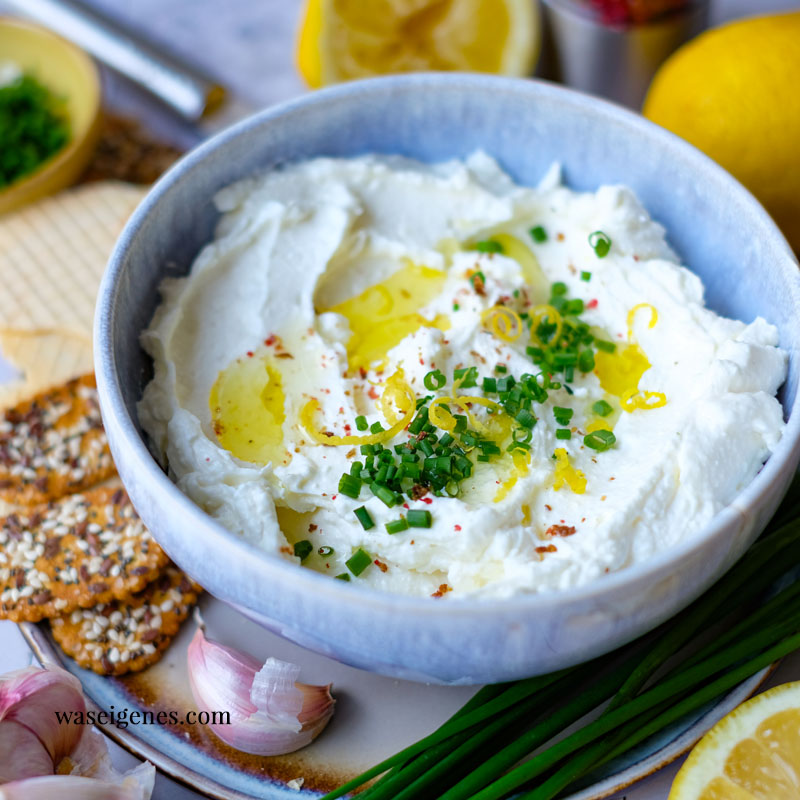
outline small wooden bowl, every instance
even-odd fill
[[[74,45],[44,28],[17,19],[0,18],[0,55],[3,61],[12,61],[65,101],[70,124],[70,139],[64,147],[34,171],[0,191],[0,215],[43,196],[57,192],[74,182],[85,168],[93,152],[100,131],[101,109],[101,91],[99,73],[91,58]]]

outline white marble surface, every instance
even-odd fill
[[[218,80],[233,90],[245,103],[257,108],[292,97],[305,90],[294,69],[293,52],[301,0],[135,0],[85,0],[184,57],[202,65]],[[156,106],[109,75],[106,86],[116,104],[145,116],[160,130],[188,142],[192,136]],[[743,15],[800,8],[797,0],[712,0],[712,22],[717,23]],[[32,655],[14,624],[0,621],[0,674],[31,663]],[[611,800],[665,800],[681,760],[616,796]],[[157,800],[194,800],[201,796],[159,774],[153,797]],[[784,661],[766,686],[800,678],[800,653]],[[121,768],[128,768],[137,762],[134,757],[112,743],[114,762]],[[0,382],[12,374],[0,357]]]

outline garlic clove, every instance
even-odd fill
[[[43,668],[33,667],[17,670],[0,677],[0,727],[5,727],[7,737],[12,721],[33,734],[50,757],[50,768],[41,774],[52,774],[56,765],[77,746],[85,728],[75,723],[59,724],[54,710],[67,714],[85,711],[85,704],[80,683],[74,676],[62,669],[54,666]],[[34,750],[30,736],[22,736],[14,744],[12,761],[16,760],[19,754],[15,752],[17,747],[24,748],[25,759],[34,758]],[[41,754],[35,754],[36,763],[42,761]]]
[[[189,646],[188,665],[191,690],[199,709],[208,713],[230,711],[230,724],[213,721],[208,725],[220,739],[232,747],[254,755],[268,756],[289,753],[307,745],[324,729],[333,714],[335,701],[330,694],[330,686],[311,686],[296,682],[300,672],[299,666],[271,658],[262,665],[250,656],[206,638],[202,623]]]
[[[82,777],[56,775],[32,778],[0,785],[0,800],[73,800],[142,800],[141,788],[134,781],[119,785]]]
[[[53,761],[48,751],[33,732],[14,720],[6,720],[0,723],[0,754],[4,754],[0,761],[0,784],[17,780],[45,775],[51,775],[53,771]]]
[[[152,764],[145,762],[124,773],[120,773],[113,765],[109,756],[107,738],[96,729],[90,728],[85,733],[76,749],[65,761],[59,771],[63,773],[67,767],[69,775],[96,779],[102,782],[134,788],[138,787],[139,792],[136,796],[136,800],[149,800],[154,787],[156,771]]]

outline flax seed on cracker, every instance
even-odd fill
[[[158,576],[160,570],[168,561],[167,556],[152,538],[135,512],[124,490],[104,487],[73,495],[0,518],[0,619],[35,621],[118,599],[129,597]]]
[[[94,486],[116,473],[100,415],[94,374],[88,374],[42,393],[5,411],[0,421],[0,500],[16,505],[29,505],[46,502]]]
[[[68,656],[73,657],[80,666],[104,675],[119,675],[140,670],[156,662],[177,633],[202,590],[175,567],[171,565],[166,567],[160,576],[143,590],[127,600],[119,600],[99,605],[91,609],[80,609],[51,620],[51,628],[54,638]]]

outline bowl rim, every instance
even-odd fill
[[[796,305],[800,308],[800,269],[790,246],[770,216],[753,195],[713,160],[675,135],[635,113],[613,103],[544,81],[468,73],[420,73],[366,79],[333,86],[269,107],[216,134],[183,156],[156,182],[129,219],[112,252],[98,292],[94,331],[95,367],[103,415],[110,415],[119,433],[125,438],[126,455],[138,480],[146,479],[160,498],[175,503],[197,537],[199,531],[226,547],[229,559],[256,557],[259,574],[291,577],[296,591],[313,593],[341,606],[367,603],[380,612],[421,612],[441,618],[469,617],[541,612],[567,604],[590,600],[659,576],[671,566],[677,567],[729,527],[761,507],[774,481],[779,480],[786,464],[800,457],[800,389],[786,414],[786,426],[776,450],[753,479],[699,531],[675,547],[582,585],[560,590],[516,594],[506,598],[455,597],[444,603],[432,603],[431,598],[389,593],[350,582],[334,581],[328,576],[290,562],[228,530],[181,492],[153,457],[125,405],[111,345],[119,277],[132,242],[172,185],[203,162],[206,156],[254,128],[268,125],[287,115],[302,113],[305,109],[360,97],[365,104],[375,92],[463,89],[493,92],[531,93],[552,98],[641,131],[665,149],[676,151],[705,172],[710,171],[751,208],[755,220],[787,258],[775,267],[785,275]],[[227,594],[235,594],[234,581],[229,581]]]
[[[18,27],[31,32],[68,52],[82,71],[84,88],[91,101],[90,111],[85,125],[80,131],[74,131],[71,140],[51,158],[44,162],[32,172],[0,190],[0,204],[10,204],[10,210],[14,210],[12,200],[16,193],[27,195],[36,191],[38,186],[46,183],[70,161],[81,153],[86,144],[99,130],[98,125],[101,113],[102,99],[102,87],[99,70],[91,57],[77,45],[49,29],[24,19],[4,15],[0,15],[0,27]],[[74,122],[70,114],[70,123]]]

